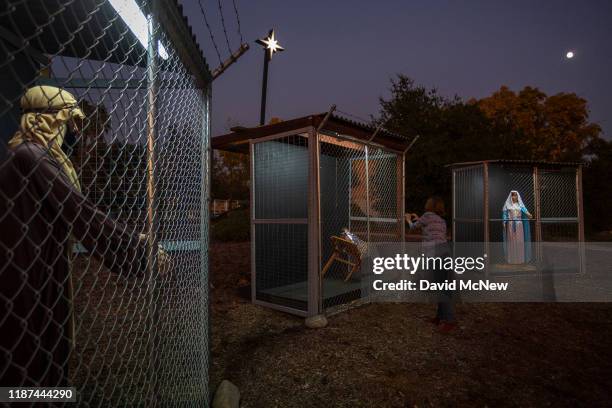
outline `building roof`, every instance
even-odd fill
[[[130,65],[145,66],[147,61],[145,50],[123,21],[117,14],[109,2],[101,2],[97,0],[81,0],[63,4],[65,2],[44,0],[30,0],[14,4],[10,11],[0,14],[0,36],[17,49],[22,49],[42,59],[41,63],[45,64],[49,62],[45,54],[71,57]],[[194,76],[199,84],[204,86],[210,82],[211,74],[203,54],[177,0],[157,2],[159,8],[153,11],[165,34],[172,44],[168,44]]]
[[[477,165],[485,163],[504,164],[529,165],[533,166],[533,165],[553,167],[577,167],[582,165],[584,163],[578,162],[554,162],[548,161],[528,160],[506,159],[491,159],[493,160],[488,160],[467,162],[463,162],[450,164],[446,166],[453,168],[470,166]]]
[[[318,128],[328,113],[324,112],[271,124],[250,128],[234,127],[231,133],[217,136],[212,138],[212,147],[216,149],[241,152],[248,152],[248,141],[308,127]],[[377,131],[376,127],[366,123],[354,121],[336,114],[331,114],[321,130],[328,132],[374,143],[396,151],[404,151],[409,145],[412,140],[402,135],[381,128]]]

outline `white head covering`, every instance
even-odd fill
[[[526,208],[522,200],[521,196],[519,192],[515,190],[511,190],[507,198],[503,207],[503,211],[506,211],[510,209],[515,209]],[[515,203],[512,201],[512,196],[513,192],[517,194],[518,201],[519,202]]]

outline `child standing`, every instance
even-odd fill
[[[430,197],[425,204],[425,213],[420,217],[413,213],[404,215],[410,229],[421,228],[423,236],[422,240],[424,249],[428,256],[446,257],[450,256],[450,252],[447,241],[447,231],[445,219],[441,218],[445,215],[445,208],[443,200],[439,197]],[[451,291],[442,291],[438,293],[438,305],[436,317],[430,321],[439,326],[441,332],[449,332],[456,328],[453,306],[451,302]],[[446,269],[437,269],[433,271],[434,277],[437,282],[443,282],[449,278]]]

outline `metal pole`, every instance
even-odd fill
[[[405,188],[406,186],[405,162],[405,153],[403,153],[401,163],[401,205],[400,222],[401,242],[405,242],[405,227],[406,223],[405,218],[406,194]]]
[[[208,353],[212,338],[209,324],[211,312],[209,298],[209,257],[208,251],[210,239],[209,217],[210,205],[210,197],[211,175],[210,168],[212,157],[212,150],[210,146],[210,135],[211,123],[210,119],[211,85],[202,91],[203,102],[201,144],[201,176],[204,187],[201,193],[200,214],[200,283],[202,292],[201,305],[203,313],[203,336],[208,339],[206,354],[206,361],[202,363],[203,376],[206,380],[204,393],[205,401],[209,401],[209,394],[208,381],[211,363],[210,353]]]
[[[157,70],[157,40],[155,23],[152,15],[149,15],[148,20],[147,78],[147,128],[146,151],[146,194],[147,270],[147,291],[150,296],[149,303],[149,342],[151,346],[150,355],[150,370],[152,391],[148,405],[155,406],[159,400],[158,395],[157,367],[158,369],[157,331],[153,328],[157,327],[157,306],[156,297],[157,257],[158,239],[157,235],[158,229],[156,213],[157,208],[156,195],[156,176],[155,172],[156,160],[156,141],[157,135],[156,118],[157,114],[156,97],[158,91]],[[153,1],[152,7],[157,6]]]
[[[320,217],[320,209],[319,202],[320,198],[319,159],[319,132],[313,127],[309,130],[308,145],[309,153],[308,204],[308,293],[308,316],[314,316],[322,312],[323,297],[322,286],[322,281],[320,276],[321,256]]]
[[[240,46],[240,48],[234,53],[217,68],[212,72],[212,76],[213,80],[218,77],[234,63],[250,48],[248,44],[245,43]]]
[[[579,270],[580,273],[586,272],[585,245],[584,217],[582,185],[582,165],[579,165],[576,171],[576,194],[578,222],[579,257],[580,261]]]
[[[319,124],[316,130],[317,135],[324,127],[331,116],[335,110],[337,105],[333,104],[328,111],[323,119]],[[317,139],[318,141],[318,136]]]
[[[268,69],[270,57],[268,50],[264,50],[264,67],[263,71],[262,94],[261,101],[260,122],[260,126],[264,125],[265,122],[266,110],[267,84],[268,80]]]
[[[370,201],[369,186],[370,182],[369,177],[368,146],[367,143],[365,146],[365,168],[366,190],[366,199],[367,221],[367,243],[371,242],[370,235]]]
[[[483,191],[484,195],[483,204],[483,223],[484,237],[483,235],[485,253],[487,256],[485,263],[486,265],[485,272],[488,276],[489,272],[489,209],[489,167],[487,162],[483,162]]]
[[[411,149],[412,147],[420,137],[420,135],[416,135],[408,146],[407,146],[403,152],[404,154],[408,152],[407,151]]]
[[[541,193],[539,171],[538,167],[534,165],[533,170],[534,187],[535,209],[535,225],[536,257],[536,261],[540,261],[542,254],[541,248],[542,236],[541,208]]]
[[[456,200],[457,200],[456,193],[456,169],[453,168],[452,171],[452,222],[452,240],[454,244],[456,241],[456,209],[457,205]]]
[[[316,129],[313,126],[309,131],[308,143],[309,153],[309,207],[308,217],[309,233],[308,246],[309,266],[308,285],[309,289],[308,300],[308,316],[313,316],[323,312],[323,297],[322,280],[320,275],[322,251],[320,228],[321,217],[320,208],[320,132],[321,131],[336,108],[334,103]]]
[[[255,218],[256,216],[255,209],[256,204],[255,201],[255,190],[256,186],[255,181],[255,160],[254,156],[255,152],[255,147],[253,140],[249,140],[250,180],[250,220],[251,242],[250,248],[251,252],[251,300],[254,304],[256,300],[256,236]]]
[[[378,125],[377,127],[371,136],[368,140],[368,143],[374,140],[374,139],[382,128],[382,125]]]

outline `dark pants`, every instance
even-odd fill
[[[452,302],[453,292],[448,290],[441,290],[436,293],[438,304],[436,316],[440,321],[454,322],[455,319],[454,314],[454,306]],[[440,268],[433,271],[434,279],[436,283],[444,283],[447,279],[450,283],[454,277],[454,272]],[[440,244],[435,247],[435,256],[444,258],[452,255],[451,254],[448,244]]]

